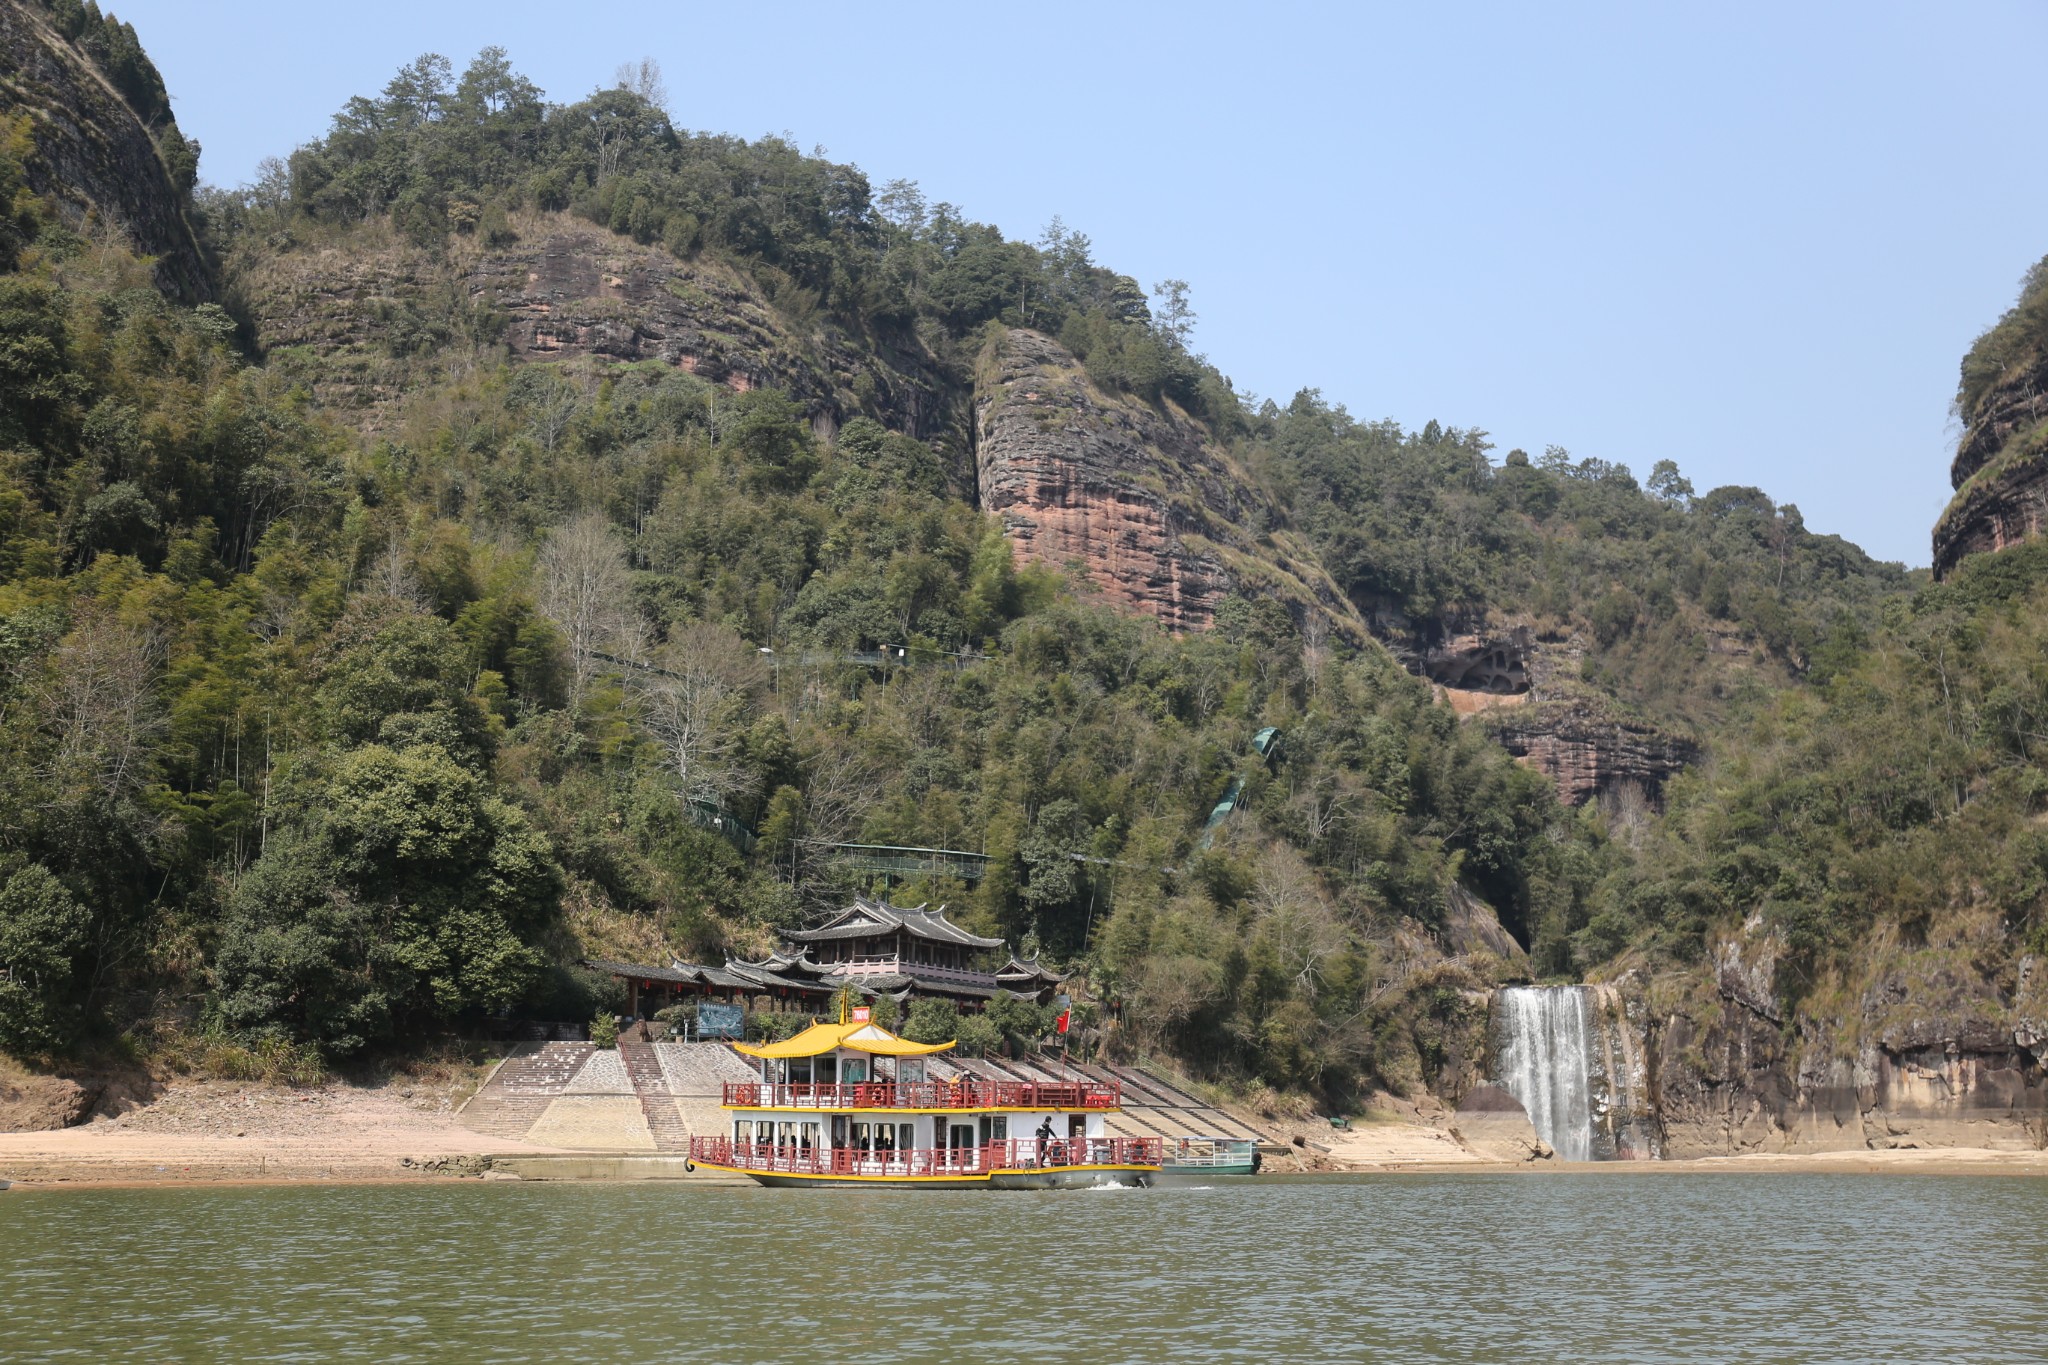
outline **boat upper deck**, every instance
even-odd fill
[[[796,1143],[773,1144],[738,1142],[725,1137],[701,1136],[691,1138],[691,1160],[742,1171],[807,1176],[846,1176],[866,1178],[917,1178],[974,1176],[1002,1170],[1161,1166],[1163,1158],[1162,1141],[1156,1138],[1063,1137],[1044,1142],[1033,1139],[1010,1139],[956,1148],[908,1149],[826,1148]]]
[[[1111,1112],[1121,1108],[1122,1088],[1115,1080],[1035,1081],[993,1081],[962,1075],[950,1080],[903,1082],[820,1083],[726,1082],[723,1088],[723,1106],[730,1109],[871,1110],[955,1112],[986,1110]]]

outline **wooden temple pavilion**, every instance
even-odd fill
[[[848,984],[865,996],[887,995],[898,1001],[924,997],[950,998],[963,1007],[978,1010],[999,997],[1047,1002],[1065,976],[1007,949],[1004,939],[974,934],[945,918],[945,908],[899,907],[857,896],[853,904],[814,929],[786,931],[781,949],[758,963],[728,958],[721,968],[675,961],[665,967],[584,958],[582,965],[620,978],[628,987],[629,1013],[638,1018],[685,999],[707,999],[759,1008],[813,1012]]]

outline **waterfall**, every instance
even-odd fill
[[[1592,1160],[1593,1120],[1591,1073],[1591,1007],[1583,987],[1512,987],[1499,992],[1499,1038],[1495,1069],[1497,1082],[1523,1104],[1539,1136],[1564,1160]]]
[[[1661,1145],[1650,1092],[1646,1052],[1619,993],[1611,985],[1507,988],[1495,995],[1494,1081],[1521,1102],[1539,1136],[1564,1160],[1657,1158]]]

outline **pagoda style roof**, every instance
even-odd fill
[[[1042,964],[1038,956],[1026,960],[1013,952],[1006,964],[997,970],[996,977],[999,982],[1012,985],[1028,981],[1051,985],[1065,981],[1069,974],[1057,973]]]
[[[901,931],[927,941],[979,949],[1003,948],[1005,940],[975,935],[945,919],[945,906],[929,911],[923,906],[899,907],[857,896],[853,905],[816,929],[785,932],[784,937],[797,944],[885,936]]]
[[[701,974],[706,969],[679,962],[669,967],[627,963],[602,959],[584,958],[579,960],[579,965],[617,977],[666,982],[677,984],[706,984]]]
[[[813,979],[795,979],[769,969],[770,963],[755,964],[729,959],[722,968],[676,961],[665,967],[600,959],[585,958],[578,961],[580,965],[617,977],[722,990],[758,991],[778,987],[811,994],[829,994],[833,988]]]
[[[740,1043],[732,1044],[735,1050],[751,1056],[773,1059],[812,1057],[842,1049],[882,1056],[923,1056],[949,1050],[955,1046],[954,1039],[937,1045],[912,1042],[868,1021],[851,1021],[837,1024],[814,1023],[807,1029],[783,1041],[756,1046]]]
[[[800,962],[801,958],[788,958],[779,963],[776,956],[759,963],[728,959],[720,975],[731,979],[747,987],[761,988],[778,987],[810,993],[828,993],[832,988],[814,979],[803,979],[787,976],[777,968],[792,966]]]
[[[793,951],[786,946],[775,951],[757,963],[743,963],[745,965],[783,974],[793,973],[815,975],[825,970],[818,964],[810,959],[807,948],[800,948]]]
[[[1001,985],[985,985],[900,972],[882,972],[863,975],[851,975],[837,979],[869,995],[886,994],[899,1001],[913,992],[923,995],[944,995],[962,998],[993,999],[1006,997],[1033,998],[1030,994],[1013,990]]]

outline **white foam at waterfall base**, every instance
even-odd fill
[[[1498,993],[1499,1035],[1494,1080],[1523,1104],[1539,1136],[1564,1160],[1592,1160],[1593,1126],[1591,1083],[1591,1007],[1585,987],[1511,987]]]

